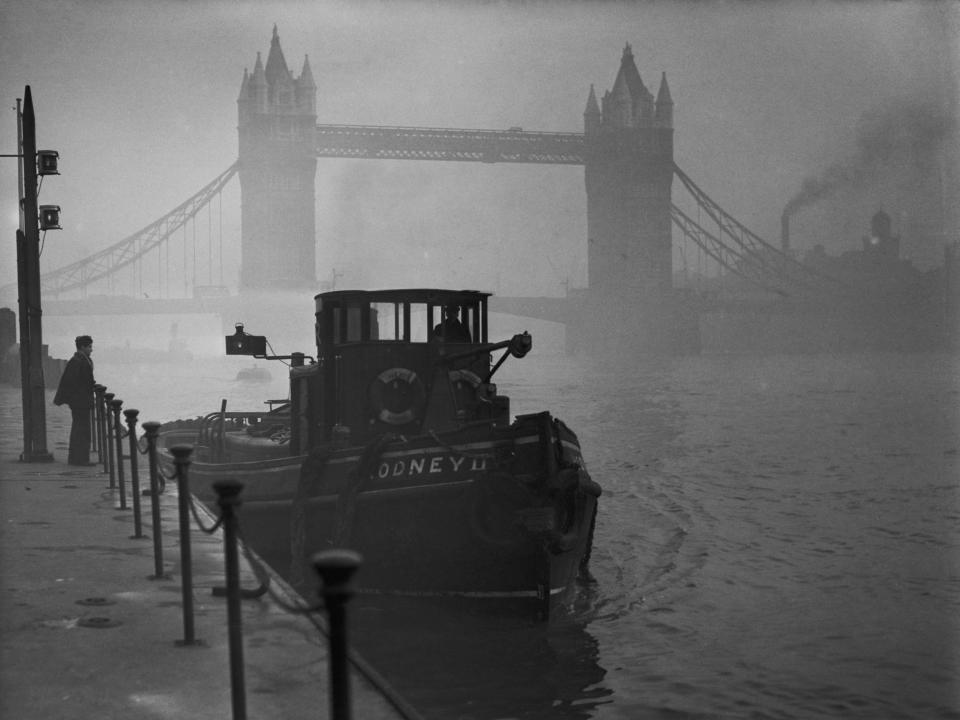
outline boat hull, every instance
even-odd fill
[[[276,451],[260,439],[231,438],[222,462],[209,462],[209,449],[198,445],[188,471],[190,491],[216,510],[214,483],[228,478],[244,484],[238,513],[242,537],[262,558],[304,592],[317,582],[309,561],[314,552],[332,547],[350,547],[365,557],[356,579],[359,593],[471,599],[504,608],[521,604],[543,617],[570,603],[579,578],[586,577],[599,489],[585,470],[576,436],[561,422],[543,413],[520,418],[508,428],[476,427],[414,437],[385,436],[364,447],[320,447],[305,455],[249,459],[258,445],[266,455]],[[166,447],[188,439],[182,429],[160,434]]]

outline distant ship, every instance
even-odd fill
[[[241,369],[236,376],[236,380],[246,382],[252,382],[259,383],[268,382],[272,379],[272,375],[267,368],[255,365],[251,367]]]

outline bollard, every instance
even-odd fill
[[[233,480],[213,482],[213,487],[218,496],[218,504],[221,510],[224,544],[229,653],[233,720],[246,720],[245,689],[243,658],[242,624],[240,600],[239,562],[237,544],[237,520],[235,511],[241,504],[240,495],[244,484]]]
[[[190,539],[189,494],[189,486],[187,474],[193,447],[185,445],[177,445],[169,448],[174,457],[178,494],[180,551],[181,561],[184,639],[177,642],[178,645],[187,646],[197,644],[194,634],[192,584],[192,565]]]
[[[123,413],[127,421],[130,455],[131,489],[134,517],[134,534],[130,539],[137,539],[145,537],[142,533],[142,525],[138,465],[138,449],[136,433],[136,426],[138,413],[138,409],[125,409]]]
[[[123,465],[123,449],[122,436],[123,430],[120,418],[122,400],[117,398],[110,399],[110,406],[112,413],[112,422],[115,435],[115,441],[114,446],[116,450],[116,467],[117,483],[119,487],[120,505],[120,509],[127,509],[126,500],[126,489],[124,480]]]
[[[106,390],[106,386],[98,383],[94,385],[95,401],[95,419],[98,457],[103,466],[103,473],[108,472],[107,461],[104,438],[104,416],[103,412],[104,394]]]
[[[104,416],[104,424],[106,443],[108,470],[110,475],[109,488],[112,489],[116,488],[115,462],[114,447],[114,438],[112,418],[112,414],[110,411],[110,404],[114,398],[114,393],[104,392],[104,402],[103,410]]]
[[[148,461],[150,478],[151,515],[153,528],[152,532],[153,538],[155,573],[150,579],[165,579],[169,577],[164,573],[163,562],[161,517],[160,513],[159,470],[157,455],[157,442],[160,423],[155,421],[147,421],[142,424],[148,444]]]
[[[357,552],[346,549],[332,549],[315,553],[311,559],[321,579],[320,592],[327,610],[329,621],[329,648],[331,715],[332,720],[350,720],[350,697],[347,654],[348,650],[345,606],[353,593],[352,578],[362,562],[362,556]]]

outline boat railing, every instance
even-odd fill
[[[202,418],[198,436],[199,444],[207,446],[214,461],[221,461],[225,458],[226,438],[229,432],[241,432],[253,435],[259,425],[266,429],[274,428],[279,424],[289,427],[290,423],[289,411],[281,412],[282,408],[269,411],[227,411],[223,409],[218,412],[211,413]]]

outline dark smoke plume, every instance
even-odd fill
[[[892,104],[864,114],[858,123],[856,153],[849,160],[831,165],[820,176],[804,179],[800,189],[785,206],[784,215],[788,216],[840,191],[862,188],[881,173],[892,171],[921,180],[928,174],[936,171],[938,154],[943,150],[945,141],[953,135],[956,129],[956,118],[939,103],[923,100]]]

